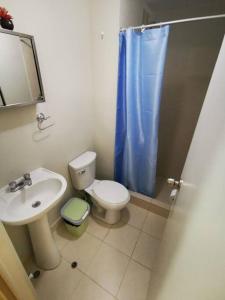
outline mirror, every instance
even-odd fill
[[[39,66],[34,40],[32,36],[0,29],[0,109],[5,108],[19,106],[23,106],[45,101]]]

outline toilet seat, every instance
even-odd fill
[[[98,184],[94,185],[93,190],[93,196],[99,203],[101,205],[106,209],[119,209],[123,207],[129,202],[130,198],[130,196],[128,190],[122,185],[121,184],[114,181],[105,180],[101,180]]]

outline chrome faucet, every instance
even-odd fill
[[[32,180],[29,173],[27,173],[23,175],[23,179],[21,179],[21,180],[17,182],[18,181],[13,181],[9,183],[9,188],[10,192],[15,192],[24,188],[26,185],[31,186],[32,184]]]

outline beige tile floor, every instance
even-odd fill
[[[121,222],[113,226],[109,226],[90,217],[87,231],[78,239],[74,239],[66,230],[61,222],[53,234],[54,238],[62,256],[62,261],[60,265],[57,269],[50,271],[42,271],[38,279],[32,280],[38,295],[38,300],[146,300],[149,285],[152,271],[154,272],[153,266],[165,225],[166,219],[154,214],[134,205],[129,204],[123,212]],[[79,266],[75,269],[71,269],[71,262],[77,261]]]

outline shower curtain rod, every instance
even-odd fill
[[[217,15],[213,15],[209,16],[199,17],[184,19],[177,20],[171,21],[162,22],[149,24],[148,25],[144,25],[133,27],[125,28],[121,28],[120,31],[126,31],[128,29],[145,29],[150,28],[157,27],[165,25],[175,24],[179,23],[183,23],[195,21],[200,21],[210,19],[224,18],[225,16],[225,14],[221,14]]]

